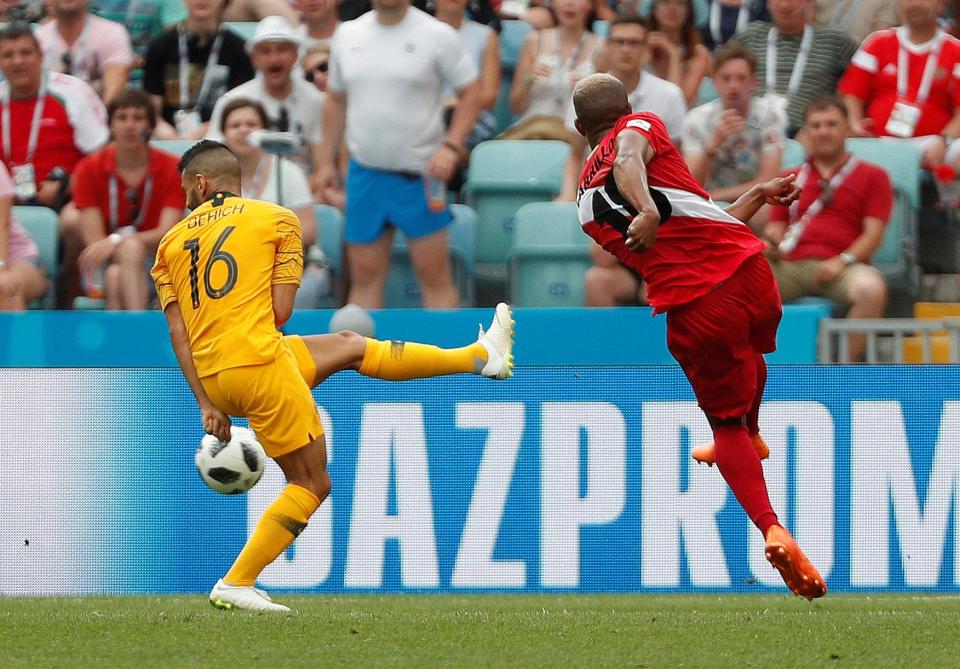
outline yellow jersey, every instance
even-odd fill
[[[262,364],[273,361],[279,353],[282,335],[276,328],[273,309],[272,284],[300,284],[303,268],[302,232],[299,220],[292,211],[272,203],[244,198],[227,193],[217,193],[168,231],[160,242],[152,274],[161,306],[164,310],[173,302],[179,303],[189,337],[191,351],[199,376],[204,377],[229,368]]]

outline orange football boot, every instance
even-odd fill
[[[714,442],[698,446],[693,449],[691,454],[694,460],[712,466],[715,464],[714,448],[715,448]],[[769,458],[769,449],[762,437],[758,433],[749,436],[757,454],[761,460]]]
[[[811,600],[825,595],[827,591],[826,584],[816,568],[805,555],[788,531],[779,525],[775,525],[770,527],[767,533],[765,552],[766,558],[780,573],[785,583],[794,594]]]

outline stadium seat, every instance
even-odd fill
[[[477,272],[499,279],[505,279],[507,261],[512,243],[513,219],[518,209],[528,203],[553,199],[560,192],[565,161],[570,147],[562,141],[495,141],[482,142],[472,153],[466,183],[463,190],[467,203],[476,210],[478,217],[476,240],[476,262],[485,264]]]
[[[888,172],[895,191],[894,207],[887,228],[883,244],[874,255],[873,263],[886,277],[891,284],[903,286],[914,292],[919,282],[918,269],[915,262],[917,243],[917,213],[920,201],[921,154],[917,147],[906,141],[891,139],[852,138],[847,141],[847,148],[854,155],[861,159],[881,166]]]
[[[609,22],[606,20],[596,20],[592,25],[592,32],[602,38],[607,38],[609,31]]]
[[[784,145],[781,166],[785,170],[801,165],[806,159],[806,151],[804,147],[799,141],[792,139],[786,139]]]
[[[525,205],[516,213],[513,244],[510,256],[509,292],[512,305],[524,307],[582,307],[584,303],[584,275],[591,265],[589,253],[589,238],[582,232],[575,203],[540,202]]]
[[[77,296],[73,302],[73,309],[79,311],[97,311],[105,309],[106,302],[105,299],[100,299],[83,296]]]
[[[328,303],[320,307],[333,308],[339,307],[341,288],[343,284],[343,217],[341,212],[334,207],[324,204],[315,204],[314,213],[317,224],[317,242],[330,264],[332,285],[332,289],[328,298]]]
[[[704,77],[698,89],[698,96],[696,105],[702,105],[717,99],[719,98],[719,94],[714,85],[711,77]]]
[[[149,144],[155,148],[177,156],[181,156],[199,140],[163,140],[153,139]]]
[[[257,26],[257,22],[225,22],[225,26],[245,41],[249,39],[254,35]]]
[[[502,20],[499,38],[501,64],[504,70],[508,70],[512,73],[516,66],[525,38],[533,29],[530,24],[522,20]]]
[[[448,229],[453,281],[459,287],[461,306],[471,306],[473,302],[473,277],[474,241],[477,224],[477,215],[469,206],[455,204],[450,206],[454,217],[452,224]],[[420,287],[410,260],[406,239],[402,232],[396,231],[393,244],[390,275],[387,282],[385,293],[385,306],[389,308],[420,308],[422,304]]]
[[[46,207],[28,206],[13,206],[12,211],[13,216],[18,221],[38,246],[44,266],[44,270],[49,281],[46,295],[30,303],[29,308],[34,309],[40,309],[51,308],[53,304],[53,288],[57,275],[59,247],[59,217],[55,211]]]

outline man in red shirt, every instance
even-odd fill
[[[812,101],[806,110],[805,127],[811,154],[807,163],[784,174],[797,174],[797,182],[802,190],[799,200],[788,207],[774,206],[764,233],[772,245],[767,252],[784,303],[809,295],[822,296],[849,307],[848,318],[879,318],[883,316],[887,300],[886,282],[882,274],[868,263],[882,244],[893,201],[893,188],[884,168],[859,160],[847,153],[845,143],[849,130],[846,110],[841,100],[833,96],[825,96]],[[862,358],[865,335],[850,336],[850,357],[855,361]]]
[[[923,153],[924,166],[930,169],[945,162],[960,169],[960,67],[960,41],[939,29],[937,21],[944,8],[944,0],[898,0],[898,7],[904,26],[876,32],[868,37],[854,56],[838,87],[848,109],[852,134],[856,136],[884,136],[905,138],[917,143]]]
[[[770,268],[762,254],[764,247],[745,224],[764,203],[789,205],[798,195],[793,175],[754,186],[726,211],[719,209],[692,176],[658,116],[648,112],[632,113],[623,85],[611,75],[599,74],[581,79],[574,92],[577,128],[594,148],[581,175],[577,198],[581,223],[587,235],[646,280],[648,298],[656,312],[667,312],[667,346],[681,365],[710,424],[715,439],[711,455],[742,507],[766,539],[766,556],[794,593],[812,599],[826,593],[824,580],[777,518],[770,504],[760,462],[769,452],[759,435],[758,416],[766,375],[763,354],[773,351],[782,308]]]
[[[184,215],[185,196],[180,183],[177,157],[149,147],[148,139],[156,123],[156,112],[147,94],[139,90],[127,89],[116,96],[109,106],[109,125],[114,142],[80,161],[73,176],[73,202],[64,209],[63,216],[75,216],[79,218],[85,246],[78,260],[90,297],[105,297],[108,309],[142,310],[147,308],[150,295],[147,273],[160,239]]]

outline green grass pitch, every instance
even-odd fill
[[[188,667],[192,669],[253,667],[547,667],[551,669],[590,667],[798,667],[932,668],[960,666],[960,596],[829,596],[813,603],[787,596],[581,596],[442,596],[316,596],[275,598],[299,611],[294,617],[214,610],[203,597],[43,598],[0,598],[0,663],[4,667]]]

